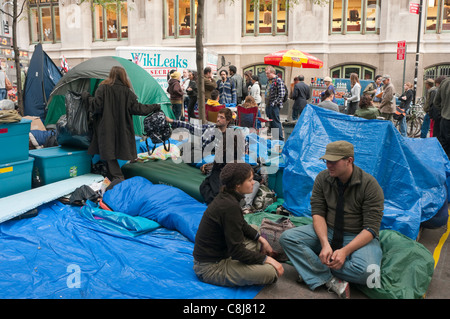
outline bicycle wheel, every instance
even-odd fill
[[[414,116],[407,121],[407,133],[408,137],[417,138],[415,137],[420,137],[422,124],[423,122],[423,118]]]

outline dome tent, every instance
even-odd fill
[[[61,115],[65,114],[65,95],[69,90],[77,92],[88,91],[93,95],[101,81],[107,78],[112,67],[115,66],[122,66],[126,71],[130,79],[133,90],[137,96],[140,103],[147,104],[161,104],[161,108],[168,117],[174,118],[170,105],[170,101],[163,89],[153,77],[140,66],[126,59],[114,56],[103,56],[90,59],[81,63],[70,69],[68,73],[64,75],[56,85],[50,96],[45,124],[48,127],[56,124]],[[136,135],[143,135],[142,116],[133,116]]]

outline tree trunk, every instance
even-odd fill
[[[13,3],[13,32],[12,38],[13,42],[13,47],[15,64],[17,84],[18,111],[21,115],[25,115],[24,114],[23,96],[21,83],[22,83],[21,75],[20,58],[20,54],[19,49],[17,43],[17,36],[18,38],[17,31],[18,9],[18,0],[14,0]]]
[[[198,0],[197,11],[197,16],[196,39],[196,58],[198,81],[197,79],[198,97],[197,99],[198,103],[199,118],[202,120],[202,123],[206,123],[205,104],[204,76],[203,71],[203,50],[203,26],[204,0]]]

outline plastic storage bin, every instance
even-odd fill
[[[83,150],[59,146],[57,147],[53,147],[34,150],[29,151],[30,156],[35,158],[33,173],[33,178],[37,183],[39,185],[45,185],[62,180],[85,174],[90,173],[92,157],[87,152],[87,150]]]
[[[31,189],[32,179],[32,173],[34,158],[31,157],[26,160],[7,164],[0,164],[0,198],[16,194],[21,192],[26,191]]]
[[[30,133],[31,120],[22,118],[21,122],[9,123],[4,123],[0,124],[0,164],[5,164],[14,163],[20,161],[24,161],[28,160],[29,140],[29,131]]]

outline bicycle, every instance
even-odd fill
[[[423,105],[424,101],[423,97],[418,99],[417,103],[411,106],[406,115],[407,132],[407,136],[414,138],[420,137],[423,120],[425,113],[423,110]],[[394,124],[396,128],[400,131],[400,120],[394,120]]]

